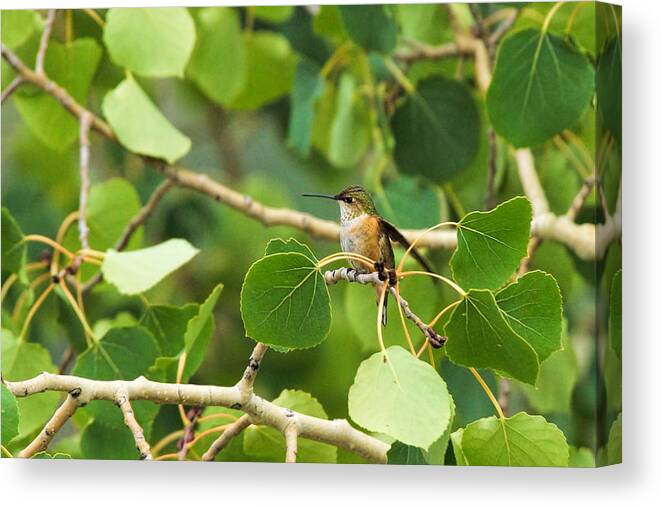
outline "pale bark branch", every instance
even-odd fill
[[[56,12],[55,8],[48,11],[43,31],[41,36],[38,50],[35,62],[35,71],[37,75],[44,75],[44,67],[46,54],[51,34]]]
[[[246,399],[252,394],[254,382],[259,368],[264,355],[269,347],[261,343],[257,343],[253,350],[249,359],[248,364],[240,381],[238,382],[237,387]]]
[[[70,391],[62,405],[58,407],[54,414],[46,424],[36,438],[24,449],[17,456],[21,458],[29,458],[33,456],[38,452],[45,451],[55,435],[70,418],[81,404],[80,395],[81,391],[75,388]]]
[[[249,415],[244,414],[224,430],[222,434],[213,442],[208,450],[203,454],[202,459],[204,461],[213,461],[216,457],[231,441],[231,440],[237,436],[252,423]]]
[[[297,459],[298,445],[298,429],[295,424],[291,424],[286,427],[284,431],[283,431],[285,439],[285,445],[286,449],[285,460],[286,463],[295,463]]]
[[[6,386],[16,397],[23,397],[46,391],[80,392],[80,397],[86,400],[103,400],[115,402],[118,393],[124,393],[131,401],[147,400],[162,404],[181,404],[203,406],[221,406],[240,410],[249,415],[253,423],[270,426],[282,431],[288,424],[296,424],[300,437],[334,445],[359,455],[371,462],[385,463],[389,445],[356,429],[343,419],[325,420],[282,408],[252,393],[246,401],[237,386],[229,387],[205,385],[162,383],[149,380],[143,377],[130,381],[119,380],[109,381],[102,381],[67,375],[58,375],[45,372],[29,380],[14,382],[5,381]]]
[[[0,99],[0,104],[3,104],[20,86],[24,81],[22,77],[18,76],[3,90]]]
[[[147,161],[158,162],[158,166],[177,186],[191,189],[206,195],[267,226],[283,225],[304,231],[315,237],[335,241],[339,240],[339,227],[337,223],[317,218],[309,214],[286,208],[269,207],[210,178],[206,175],[190,171],[184,168],[168,166],[162,161],[147,157],[141,157]],[[603,255],[603,249],[595,248],[596,227],[592,224],[577,224],[565,217],[559,217],[547,212],[543,214],[543,193],[537,191],[538,179],[536,183],[528,181],[524,188],[535,209],[532,232],[542,239],[549,239],[560,242],[573,249],[579,257],[591,261]],[[38,86],[58,100],[70,113],[79,119],[86,113],[93,114],[82,106],[64,89],[43,75],[38,75],[30,69],[8,48],[2,45],[2,56],[19,74],[24,81]],[[455,44],[458,51],[472,53],[475,58],[476,77],[480,91],[485,92],[488,87],[491,76],[487,51],[483,42],[466,34],[458,34]],[[457,247],[456,231],[440,230],[427,234],[418,242],[418,246],[436,249],[451,249]],[[107,123],[93,115],[91,125],[93,129],[113,141],[117,141],[116,135]],[[527,176],[529,167],[534,173],[534,164],[530,150],[518,150],[517,163],[525,165],[522,172]],[[600,238],[613,239],[620,231],[616,223],[600,230]],[[422,234],[424,230],[403,230],[405,237],[412,242]]]
[[[89,134],[91,123],[91,114],[83,114],[80,119],[79,148],[80,182],[79,209],[78,217],[79,237],[82,249],[89,249],[89,229],[86,218],[86,214],[90,183],[89,169],[90,157],[90,145]]]
[[[136,446],[139,452],[139,456],[141,460],[151,460],[152,458],[151,452],[149,444],[145,438],[143,430],[136,418],[128,396],[126,393],[119,391],[116,396],[116,402],[123,414],[125,424],[132,433]]]
[[[432,327],[428,325],[412,311],[407,300],[402,297],[397,291],[395,287],[390,286],[389,291],[402,309],[405,316],[408,320],[412,321],[429,341],[432,346],[436,348],[442,347],[446,341],[446,337],[438,334]],[[323,276],[327,285],[333,285],[337,283],[341,280],[363,284],[370,284],[379,287],[384,283],[379,279],[379,272],[374,272],[363,274],[359,274],[354,270],[346,267],[334,270],[326,271]]]

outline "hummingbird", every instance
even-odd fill
[[[362,274],[377,271],[381,281],[388,280],[390,285],[394,286],[397,282],[397,277],[395,271],[395,259],[391,240],[399,243],[405,248],[410,248],[410,243],[396,227],[385,219],[378,213],[371,195],[362,187],[358,185],[350,185],[336,195],[312,193],[303,194],[303,196],[331,199],[338,202],[340,209],[340,240],[342,251],[360,254],[375,261],[374,270],[359,261],[349,259],[351,266],[357,273]],[[429,272],[433,271],[426,259],[414,248],[410,252],[416,260]],[[386,292],[381,321],[384,327],[387,322],[387,302],[388,292]],[[375,286],[376,292],[377,306],[380,298],[379,288]]]

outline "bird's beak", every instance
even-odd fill
[[[338,200],[338,197],[335,195],[326,194],[314,193],[305,193],[301,195],[307,197],[313,197],[324,198],[334,200]]]

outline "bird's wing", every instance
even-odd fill
[[[407,249],[412,245],[394,225],[382,218],[380,221],[383,229],[390,239],[399,243],[405,248]],[[411,249],[411,255],[423,266],[426,271],[433,273],[434,271],[428,261],[418,252],[416,248]]]

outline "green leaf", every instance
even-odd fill
[[[397,26],[385,5],[340,5],[339,9],[345,29],[351,39],[368,51],[374,51],[387,54],[391,53],[395,47],[397,35]]]
[[[621,38],[612,36],[606,43],[597,60],[596,75],[597,110],[601,117],[604,127],[611,132],[618,142],[622,143],[622,57]]]
[[[490,291],[481,289],[471,289],[453,311],[449,321],[445,328],[448,338],[445,348],[448,358],[458,364],[469,367],[482,367],[491,368],[518,380],[534,385],[539,371],[539,364],[536,352],[527,342],[512,330],[497,305],[494,296]]]
[[[51,453],[46,451],[42,451],[35,454],[31,459],[72,459],[72,456],[66,453],[60,452]]]
[[[557,282],[552,275],[539,271],[533,271],[527,273],[515,282],[508,285],[496,293],[496,302],[506,320],[514,331],[531,345],[535,350],[541,363],[551,354],[561,348],[562,326],[562,299]]]
[[[246,77],[243,89],[230,105],[232,109],[247,110],[257,109],[278,99],[290,91],[294,80],[297,59],[287,39],[281,34],[265,31],[260,31],[252,33],[244,33],[243,37],[246,59]]]
[[[44,64],[45,71],[50,79],[68,91],[79,104],[86,105],[89,88],[102,55],[102,50],[95,40],[90,38],[80,38],[65,46],[54,40],[49,41]],[[38,139],[47,146],[61,153],[78,139],[79,127],[77,120],[54,98],[44,91],[37,91],[33,93],[17,93],[13,99],[18,110],[26,124]]]
[[[2,378],[11,381],[20,381],[32,378],[45,371],[52,373],[56,372],[49,352],[40,344],[17,340],[11,331],[2,328]],[[50,419],[60,399],[59,393],[53,392],[45,392],[22,398],[17,399],[18,411],[21,415],[18,426],[19,438],[27,436],[37,430],[42,428],[46,421]]]
[[[95,343],[78,357],[72,372],[73,375],[99,380],[132,380],[147,373],[149,368],[160,354],[157,343],[149,332],[144,328],[136,326],[133,327],[119,327],[110,329],[105,336]],[[92,401],[85,408],[96,420],[115,428],[123,427],[123,418],[120,410],[113,410],[108,401]],[[148,436],[152,420],[158,411],[158,405],[148,401],[133,401],[132,406],[137,419]]]
[[[431,45],[437,45],[446,40],[452,37],[447,11],[442,5],[436,4],[398,4],[393,6],[401,29],[402,37],[408,40],[414,40]]]
[[[341,168],[353,168],[358,164],[369,144],[371,134],[368,114],[363,95],[359,92],[355,78],[352,74],[345,72],[340,78],[335,100],[334,115],[330,127],[327,156],[329,161],[335,166]]]
[[[594,71],[587,57],[581,53],[569,42],[557,36],[534,29],[529,29],[514,33],[503,40],[499,48],[493,76],[487,95],[486,103],[489,117],[496,131],[517,147],[537,145],[576,123],[589,103],[594,91]]]
[[[461,451],[470,466],[544,466],[567,467],[569,458],[569,449],[565,436],[557,426],[548,422],[542,416],[533,416],[520,412],[502,422],[495,416],[478,420],[466,426],[460,439]]]
[[[1,415],[0,419],[1,425],[0,430],[0,434],[2,445],[5,446],[18,434],[19,422],[19,411],[17,401],[13,394],[9,391],[5,385],[1,385],[0,409]]]
[[[403,442],[396,441],[391,446],[387,454],[387,464],[392,465],[425,465],[430,464],[425,460],[424,452],[421,448],[407,445],[402,443]]]
[[[349,415],[357,424],[371,431],[384,433],[406,444],[427,449],[441,436],[449,424],[452,410],[452,402],[445,383],[435,370],[428,364],[419,360],[398,345],[386,349],[387,356],[382,352],[377,352],[361,363],[349,393]]]
[[[183,77],[185,67],[193,50],[195,39],[195,25],[187,9],[182,7],[170,7],[166,8],[110,8],[106,16],[103,39],[113,62],[140,75],[150,77]]]
[[[254,9],[254,16],[265,21],[275,23],[282,23],[286,21],[290,18],[294,11],[295,6],[256,6],[252,7],[248,7]]]
[[[1,27],[0,31],[2,43],[6,46],[13,49],[18,47],[25,43],[34,32],[37,27],[38,20],[34,11],[30,10],[4,10],[0,13]]]
[[[258,342],[286,348],[307,348],[317,345],[326,338],[330,329],[331,319],[329,293],[322,276],[314,262],[303,254],[293,252],[268,255],[253,264],[246,275],[241,292],[241,313],[246,331],[246,335]]]
[[[521,385],[521,387],[526,394],[531,407],[537,412],[546,413],[561,413],[570,414],[572,397],[579,375],[577,358],[572,345],[571,341],[565,331],[562,338],[562,349],[551,354],[540,366],[538,379],[535,386]]]
[[[102,106],[103,113],[114,130],[121,144],[131,151],[138,154],[160,158],[172,163],[183,156],[190,150],[191,142],[189,138],[176,129],[158,109],[134,79],[129,77],[122,82],[105,96]]]
[[[608,464],[618,464],[622,462],[622,413],[619,413],[616,419],[613,423],[610,429],[607,446],[607,450]]]
[[[7,208],[2,207],[1,232],[1,261],[2,271],[9,273],[21,273],[26,261],[26,247],[23,240],[24,236],[20,228]]]
[[[569,462],[568,466],[571,468],[595,468],[595,458],[594,454],[591,449],[585,448],[577,448],[573,446],[569,446]]]
[[[432,76],[419,82],[415,92],[409,95],[401,102],[391,120],[391,127],[396,142],[394,156],[398,167],[407,174],[424,176],[433,181],[440,183],[447,181],[469,166],[477,154],[480,128],[478,112],[474,100],[466,86],[456,81],[439,76]]]
[[[129,295],[138,294],[146,291],[155,285],[165,277],[186,263],[197,254],[198,250],[183,239],[171,239],[154,246],[128,252],[118,252],[111,249],[106,252],[101,269],[106,281],[115,285],[121,293]]]
[[[461,286],[472,288],[485,288],[494,289],[503,285],[516,270],[522,258],[526,256],[532,217],[531,203],[524,197],[516,197],[501,204],[489,212],[471,212],[464,216],[457,226],[458,246],[450,261],[453,277]]]
[[[464,428],[460,428],[454,432],[450,436],[450,441],[451,441],[456,462],[457,466],[467,466],[469,465],[465,456],[463,450],[461,446],[464,430]]]
[[[213,311],[223,288],[223,284],[218,284],[204,302],[199,306],[199,310],[196,316],[189,320],[184,338],[185,350],[187,354],[186,363],[183,372],[182,381],[186,382],[198,370],[204,359],[209,341],[212,335],[214,326]]]
[[[94,420],[83,429],[80,444],[83,457],[88,459],[107,460],[124,460],[139,459],[139,453],[136,449],[135,442],[131,433],[125,426],[121,427],[116,427],[108,426],[100,421]]]
[[[615,274],[612,281],[610,291],[609,335],[610,346],[620,360],[622,357],[622,270],[620,269]]]
[[[186,72],[205,94],[220,105],[226,106],[232,103],[244,87],[246,79],[246,55],[240,25],[239,15],[236,9],[224,7],[211,7],[198,10],[197,25],[198,33],[196,46]]]
[[[300,242],[294,238],[290,238],[286,241],[280,238],[275,238],[270,240],[265,249],[264,256],[280,253],[296,252],[304,255],[316,264],[318,260],[310,248],[305,244]]]
[[[244,431],[243,449],[246,454],[264,461],[284,462],[286,448],[284,438],[281,432],[272,427],[252,425]],[[297,390],[285,390],[272,402],[276,405],[318,418],[328,419],[327,414],[317,399],[305,392]],[[331,445],[310,440],[303,438],[299,438],[298,445],[297,462],[326,463],[337,463],[337,448]]]
[[[188,304],[181,307],[177,307],[169,305],[150,305],[145,312],[139,324],[149,330],[157,342],[163,355],[168,356],[175,356],[183,350],[185,342],[184,337],[187,327],[189,321],[199,313],[199,307],[197,304]]]
[[[414,178],[406,176],[401,176],[387,184],[383,192],[375,195],[375,202],[380,213],[388,220],[402,229],[427,228],[439,222],[441,214],[441,205],[438,191],[434,187]]]
[[[140,198],[136,189],[128,180],[121,178],[111,178],[99,183],[92,185],[90,189],[86,211],[87,222],[89,229],[89,241],[92,248],[102,251],[112,248],[120,237],[127,225],[141,209]],[[80,248],[78,227],[71,227],[65,239],[64,245],[73,250]],[[143,230],[141,226],[136,230],[128,244],[126,249],[134,249],[142,244]]]
[[[301,155],[305,156],[309,155],[312,139],[312,131],[315,118],[315,104],[323,92],[324,82],[320,74],[320,69],[318,65],[308,60],[301,60],[297,66],[292,96],[292,107],[288,130],[288,145]]]

